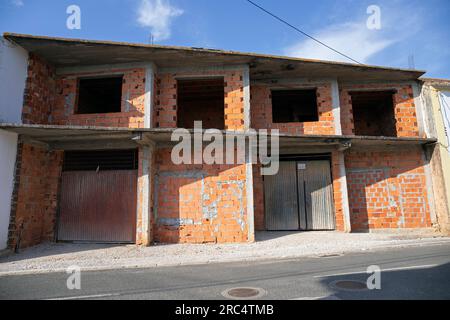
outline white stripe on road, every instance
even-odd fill
[[[113,293],[111,294],[106,294],[90,295],[82,296],[64,297],[57,298],[45,299],[46,300],[69,300],[86,299],[99,298],[116,296],[120,296],[120,294],[118,293]]]
[[[381,272],[388,271],[408,270],[415,269],[422,269],[435,267],[439,266],[438,264],[435,264],[431,265],[423,265],[417,266],[401,267],[393,268],[381,269]],[[364,271],[360,271],[362,272],[352,272],[348,273],[332,274],[326,275],[314,276],[314,278],[320,278],[338,276],[352,275],[359,274],[365,274],[368,272]]]

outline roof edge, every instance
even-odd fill
[[[427,72],[424,70],[415,70],[400,68],[363,64],[359,64],[326,60],[312,59],[292,57],[287,56],[266,54],[215,49],[202,48],[178,46],[154,45],[138,43],[125,42],[102,40],[93,40],[74,38],[70,38],[46,36],[42,36],[26,34],[22,34],[9,32],[4,32],[2,37],[16,43],[15,39],[21,39],[42,40],[62,42],[72,43],[93,44],[109,46],[124,46],[140,48],[148,48],[190,52],[211,53],[234,56],[242,56],[266,59],[280,60],[296,62],[300,62],[321,64],[348,67],[360,68],[398,72],[415,73],[417,77],[417,79]]]

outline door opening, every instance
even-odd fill
[[[281,161],[279,174],[272,176],[266,176],[264,180],[266,229],[270,231],[290,231],[301,230],[305,231],[316,230],[335,230],[335,220],[333,194],[330,163],[330,160],[309,160],[313,158],[303,161],[301,157],[294,160],[292,158],[287,161]]]

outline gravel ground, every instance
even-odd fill
[[[157,245],[150,247],[141,247],[133,245],[66,244],[57,243],[45,244],[24,250],[20,253],[6,256],[0,258],[0,275],[64,271],[69,266],[75,265],[87,270],[168,266],[225,262],[294,258],[308,256],[319,256],[373,250],[379,250],[392,247],[407,246],[418,246],[441,242],[450,242],[450,237],[441,237],[432,233],[390,233],[350,234],[330,232],[284,233],[266,232],[257,234],[257,242],[249,244],[215,244],[193,245],[189,244]]]

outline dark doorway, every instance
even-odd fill
[[[395,114],[394,113],[394,91],[378,91],[374,92],[351,92],[351,97],[353,113],[355,135],[364,136],[381,136],[396,137],[397,135]]]
[[[225,107],[224,100],[224,78],[211,78],[209,79],[201,79],[179,80],[177,85],[178,91],[177,97],[178,115],[178,127],[190,129],[194,128],[194,121],[202,121],[203,128],[208,129],[218,129],[223,130],[225,126],[225,118],[224,111]]]
[[[119,151],[84,151],[66,152],[63,169],[61,186],[60,207],[58,226],[58,241],[73,241],[105,243],[134,243],[136,231],[137,185],[137,150],[121,150]]]

